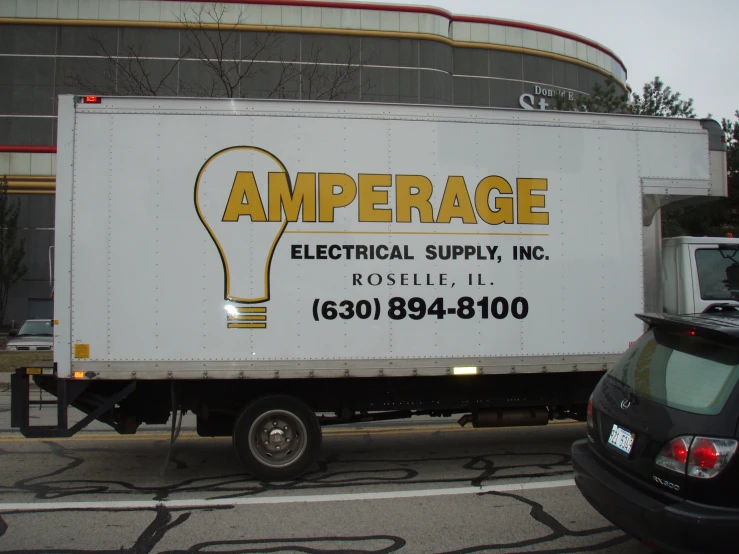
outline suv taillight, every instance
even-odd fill
[[[737,448],[737,441],[733,439],[717,439],[701,437],[696,437],[691,447],[688,462],[688,475],[693,477],[704,478],[711,478],[719,474],[730,461]]]
[[[682,436],[674,439],[664,446],[655,460],[657,465],[684,475],[700,478],[712,478],[719,474],[728,464],[737,448],[737,441],[733,439],[719,439],[704,437]]]
[[[587,424],[588,428],[592,429],[594,425],[593,412],[593,397],[591,393],[587,407]]]
[[[683,436],[674,439],[663,447],[661,451],[655,460],[656,464],[664,468],[683,474],[686,472],[686,467],[690,445],[693,437],[687,436]]]

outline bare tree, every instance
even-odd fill
[[[87,75],[74,71],[67,71],[63,76],[65,84],[78,89],[82,92],[104,95],[123,95],[144,96],[177,95],[177,82],[172,86],[170,78],[176,72],[179,62],[187,56],[187,51],[182,52],[176,59],[166,61],[163,70],[156,71],[150,59],[142,55],[143,45],[122,45],[122,52],[111,52],[102,39],[97,35],[92,34],[89,39],[96,47],[97,55],[106,61],[102,68],[88,61],[87,67],[90,71]]]
[[[330,63],[318,61],[323,57],[323,48],[319,45],[312,48],[307,60],[303,62],[283,62],[281,75],[286,76],[284,80],[289,83],[295,78],[299,83],[299,98],[314,100],[344,100],[349,96],[369,91],[371,87],[370,80],[361,80],[361,70],[364,64],[361,60],[361,52],[349,46],[345,59],[336,59]],[[272,94],[282,98],[282,88],[276,88]]]
[[[64,75],[64,83],[83,92],[114,95],[182,95],[237,98],[248,97],[341,100],[369,91],[371,84],[360,76],[364,64],[358,48],[347,47],[347,52],[329,62],[320,43],[312,45],[307,52],[289,52],[285,45],[285,34],[274,28],[249,33],[242,30],[246,22],[240,8],[236,18],[227,17],[234,6],[223,3],[203,4],[186,9],[179,20],[183,27],[179,52],[175,58],[152,59],[142,55],[143,46],[135,44],[121,44],[115,52],[98,36],[91,36],[97,55],[104,63],[89,64],[90,70],[86,75],[74,71]]]
[[[188,85],[198,96],[223,96],[231,98],[241,97],[242,85],[266,72],[263,61],[271,55],[281,44],[283,37],[271,31],[255,34],[252,40],[244,40],[244,35],[237,29],[245,22],[241,13],[235,23],[226,23],[225,18],[227,6],[223,4],[214,4],[207,6],[203,3],[197,11],[191,6],[180,20],[185,29],[185,39],[192,58],[197,59],[200,65],[199,78]]]
[[[353,94],[358,94],[363,85],[367,90],[371,87],[368,81],[361,83],[360,78],[363,65],[359,50],[348,45],[346,55],[330,62],[320,60],[324,59],[322,46],[313,45],[307,55],[294,54],[290,59],[281,52],[285,36],[274,29],[255,33],[249,36],[238,30],[245,22],[241,13],[232,24],[225,21],[227,7],[223,4],[202,5],[197,11],[191,7],[181,20],[186,30],[186,38],[191,55],[206,68],[209,79],[195,86],[199,95],[235,97],[262,96],[268,98],[286,98],[342,100]],[[255,89],[255,80],[268,88]]]

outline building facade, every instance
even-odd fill
[[[626,88],[626,68],[614,53],[588,38],[537,25],[474,16],[457,16],[440,9],[426,7],[294,0],[230,1],[215,3],[160,0],[1,0],[0,13],[0,176],[7,176],[8,192],[21,203],[20,232],[25,241],[27,274],[11,291],[4,324],[52,315],[54,191],[57,95],[64,94],[178,95],[460,105],[524,109],[553,109],[558,94],[571,98],[610,78]]]

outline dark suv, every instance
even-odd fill
[[[739,552],[739,385],[739,312],[729,306],[718,306],[707,313],[691,316],[644,315],[639,317],[649,325],[649,329],[604,376],[594,391],[588,406],[588,435],[571,446],[576,484],[586,499],[606,518],[625,531],[658,550],[669,552]]]

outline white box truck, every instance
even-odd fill
[[[589,395],[604,371],[644,330],[635,313],[647,311],[700,311],[735,301],[729,281],[737,240],[691,239],[670,243],[668,265],[662,262],[659,209],[670,202],[691,203],[726,194],[725,143],[716,121],[453,107],[217,99],[90,97],[61,96],[59,106],[56,220],[53,368],[20,368],[13,377],[13,424],[29,437],[69,436],[96,418],[122,433],[133,433],[142,424],[162,424],[182,410],[194,412],[200,435],[232,436],[236,452],[250,473],[265,479],[295,478],[310,465],[320,444],[321,425],[425,415],[461,417],[477,426],[546,424],[552,418],[583,418]],[[40,428],[29,424],[29,376],[57,397],[58,425]],[[89,415],[71,427],[66,420],[70,404]],[[705,267],[696,266],[696,250],[709,251]]]

